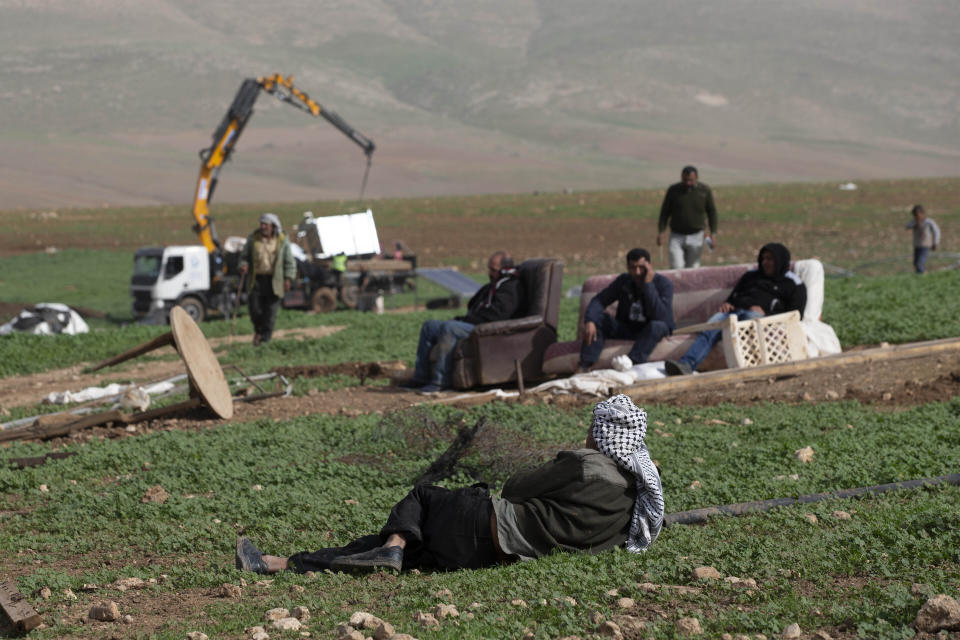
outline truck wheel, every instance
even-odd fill
[[[312,296],[311,303],[313,311],[317,313],[325,313],[334,311],[337,306],[337,299],[335,290],[327,287],[323,287],[315,291]]]
[[[202,322],[205,316],[205,307],[201,300],[193,296],[187,296],[178,301],[178,306],[182,307],[193,320],[198,323]]]
[[[359,298],[359,287],[355,285],[346,285],[342,288],[341,295],[341,300],[348,309],[356,309]]]

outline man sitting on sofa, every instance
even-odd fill
[[[476,324],[512,319],[523,307],[523,290],[512,258],[506,251],[498,251],[490,256],[488,263],[489,283],[480,288],[467,305],[467,313],[450,320],[428,320],[421,327],[413,378],[402,385],[425,394],[449,388],[453,361],[453,351],[458,341],[469,336]]]
[[[720,305],[719,312],[710,317],[708,322],[718,322],[731,315],[735,315],[739,321],[796,310],[802,315],[806,302],[806,287],[798,275],[790,270],[790,251],[781,243],[769,243],[762,247],[758,256],[758,268],[750,270],[742,276],[725,302]],[[684,375],[692,373],[707,356],[715,344],[720,340],[722,332],[719,328],[699,333],[695,341],[680,360],[666,360],[665,368],[667,375]]]
[[[674,323],[672,306],[673,286],[669,279],[655,272],[649,252],[641,248],[636,248],[627,253],[626,260],[627,272],[621,275],[591,300],[584,315],[583,339],[580,355],[580,371],[587,371],[596,363],[602,352],[605,338],[632,340],[636,341],[628,354],[634,364],[644,364],[659,341],[674,330]],[[616,301],[618,305],[615,317],[604,312],[605,308]]]

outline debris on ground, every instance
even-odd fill
[[[89,327],[78,312],[61,303],[39,303],[23,310],[13,319],[0,326],[0,336],[15,333],[24,333],[36,335],[75,335],[89,332]]]

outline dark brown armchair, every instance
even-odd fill
[[[526,305],[525,310],[515,319],[480,324],[475,327],[470,336],[458,342],[454,350],[452,384],[456,389],[467,389],[478,386],[498,385],[517,381],[517,369],[515,361],[519,361],[524,382],[543,377],[542,369],[543,355],[546,348],[557,340],[557,328],[561,295],[563,265],[559,260],[547,258],[525,260],[518,267],[518,276],[522,282]]]

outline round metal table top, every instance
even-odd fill
[[[183,308],[176,306],[170,311],[170,324],[175,343],[191,380],[205,402],[220,418],[229,419],[233,417],[233,401],[226,379],[217,359],[205,337],[196,323]]]

